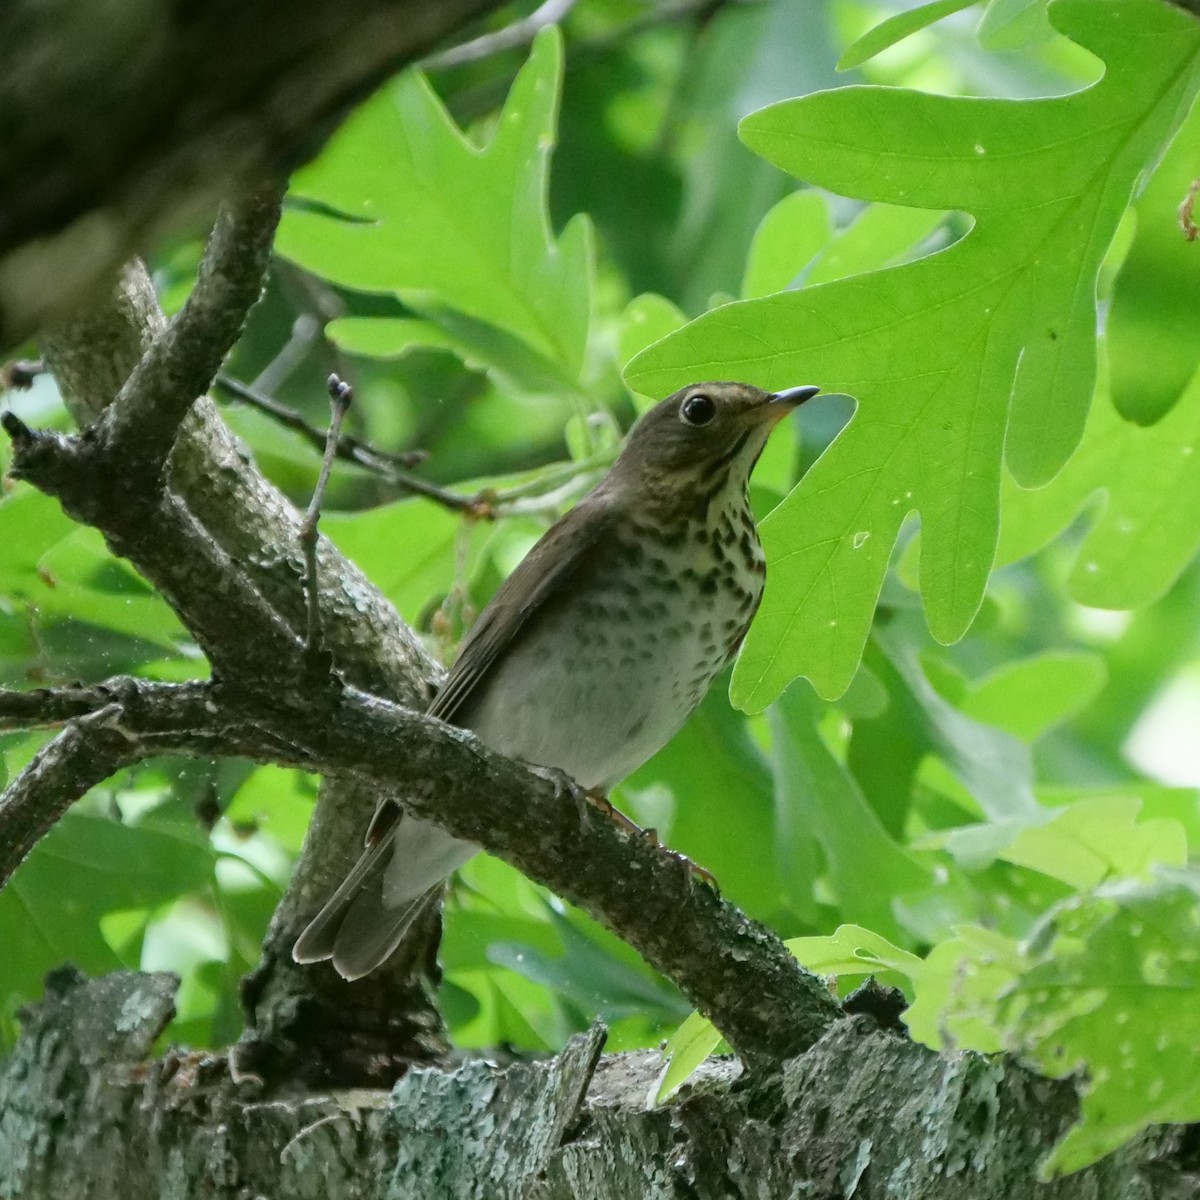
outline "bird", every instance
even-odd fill
[[[805,385],[771,393],[746,383],[722,381],[690,384],[649,408],[634,426],[610,470],[582,500],[549,528],[496,592],[464,639],[457,657],[428,707],[429,715],[471,731],[494,751],[570,780],[586,795],[600,797],[653,755],[679,730],[741,645],[761,600],[767,567],[748,498],[749,477],[775,425],[820,389]],[[444,879],[481,850],[386,799],[375,812],[360,859],[294,944],[293,957],[300,964],[328,959],[345,979],[360,979],[388,959],[412,923],[441,896]]]

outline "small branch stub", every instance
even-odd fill
[[[9,390],[28,390],[33,384],[37,377],[45,371],[44,364],[39,360],[13,360],[0,367],[0,389]]]

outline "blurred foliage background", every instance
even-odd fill
[[[773,572],[797,537],[829,540],[823,507],[850,504],[842,485],[870,467],[849,434],[908,395],[970,319],[994,334],[990,306],[900,334],[881,355],[858,349],[848,328],[864,313],[932,311],[954,251],[986,245],[1002,275],[1043,249],[1010,316],[1034,407],[1058,388],[1057,363],[1039,360],[1030,333],[1057,287],[1100,298],[1099,321],[1077,303],[1063,332],[1101,360],[1086,426],[1066,419],[1008,431],[1011,477],[998,466],[1012,376],[973,380],[1000,408],[991,491],[1002,495],[998,568],[985,518],[926,550],[972,566],[950,600],[919,569],[918,510],[947,493],[937,470],[956,471],[971,513],[969,438],[898,463],[895,527],[835,528],[841,553],[870,555],[880,584],[834,562],[820,587],[791,595],[787,629],[827,626],[833,585],[867,637],[821,650],[819,635],[757,630],[733,693],[720,683],[678,738],[615,791],[619,805],[717,876],[725,895],[796,943],[801,958],[849,988],[870,970],[906,990],[912,1033],[932,1045],[1017,1050],[1049,1073],[1090,1070],[1088,1122],[1048,1169],[1077,1167],[1151,1120],[1200,1119],[1199,1019],[1184,999],[1198,985],[1197,877],[1187,865],[1200,841],[1200,676],[1196,639],[1200,397],[1194,322],[1200,265],[1175,216],[1200,162],[1200,122],[1188,117],[1166,156],[1159,152],[1193,95],[1180,81],[1197,57],[1185,20],[1157,0],[1066,0],[1080,29],[1104,6],[1128,23],[1116,91],[1052,111],[1043,144],[1032,97],[1066,97],[1102,78],[1101,60],[1055,29],[1039,0],[905,6],[856,0],[649,4],[633,0],[578,0],[556,34],[396,80],[362,107],[293,181],[270,287],[214,394],[263,471],[300,505],[314,486],[319,452],[245,395],[268,396],[323,429],[330,370],[355,385],[349,432],[386,455],[422,451],[414,486],[393,469],[337,464],[323,526],[447,660],[466,625],[543,529],[598,478],[638,411],[680,377],[737,376],[730,329],[748,319],[800,373],[764,385],[820,383],[858,398],[859,417],[848,395],[823,395],[775,438],[755,477],[752,499],[761,518],[808,478],[768,525]],[[220,1047],[238,1036],[237,980],[250,967],[303,835],[317,783],[299,773],[241,763],[162,760],[115,776],[59,823],[0,896],[0,1047],[47,970],[68,959],[94,974],[122,966],[176,971],[184,981],[170,1041]],[[553,1049],[599,1014],[611,1025],[610,1049],[658,1044],[688,1015],[684,1000],[615,937],[486,855],[462,870],[447,899],[442,1005],[458,1045]],[[46,686],[131,672],[167,680],[201,676],[207,667],[168,608],[99,538],[28,487],[8,485],[0,507],[0,673],[4,687]],[[853,111],[839,92],[848,167],[796,116],[813,146],[811,180],[842,169],[849,192],[893,189],[909,206],[806,186],[771,162],[774,103],[856,83],[1030,103],[1002,109],[956,107],[927,150],[929,175],[905,190],[903,132],[855,160]],[[162,249],[150,265],[168,311],[185,297],[202,247],[199,232]],[[1080,212],[1035,244],[1021,190],[1044,181],[1071,196]],[[28,423],[69,426],[51,378],[6,399]],[[776,293],[839,330],[829,364],[797,334]],[[1154,77],[1133,30],[1147,20],[1166,25],[1180,67]],[[718,1039],[693,1018],[678,1038],[667,1093]],[[1002,152],[988,177],[955,166],[956,135]],[[1116,132],[1111,152],[1084,135],[1053,142],[1064,121],[1095,127],[1100,112]],[[8,776],[30,759],[42,734],[0,736]],[[875,94],[915,136],[900,92]],[[712,319],[633,359],[654,342],[714,308]],[[895,147],[897,167],[884,185],[869,180]],[[1128,186],[1087,207],[1123,169]],[[753,666],[767,652],[780,678]],[[527,10],[498,12],[496,30]]]

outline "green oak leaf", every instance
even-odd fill
[[[1200,241],[1188,242],[1180,225],[1179,208],[1200,168],[1200,108],[1194,109],[1136,203],[1136,232],[1118,274],[1106,327],[1111,369],[1112,394],[1116,408],[1125,417],[1143,425],[1158,421],[1176,402],[1200,363],[1200,345],[1195,336],[1195,316],[1200,306]]]
[[[1081,891],[1118,877],[1142,877],[1158,866],[1181,866],[1187,861],[1187,836],[1184,824],[1170,817],[1144,817],[1143,804],[1135,784],[1124,792],[1079,790],[1062,808],[1042,807],[1035,811],[982,824],[964,826],[927,838],[927,844],[945,846],[957,859],[978,869],[997,858],[1040,872]]]
[[[770,710],[778,812],[775,845],[785,892],[795,912],[806,916],[813,906],[812,895],[818,872],[815,848],[819,846],[839,910],[848,920],[862,923],[889,938],[899,939],[903,933],[893,913],[893,900],[908,893],[926,890],[932,885],[933,870],[897,843],[884,827],[846,767],[827,748],[817,727],[820,707],[807,687],[791,687]]]
[[[1184,115],[1200,80],[1200,25],[1159,0],[1060,0],[1049,9],[1056,27],[1103,59],[1106,69],[1100,82],[1066,97],[1029,100],[951,98],[888,88],[848,87],[774,105],[745,119],[740,132],[751,148],[808,182],[865,200],[970,213],[974,228],[948,249],[901,266],[715,309],[644,352],[626,370],[635,390],[661,395],[695,378],[743,378],[770,389],[811,382],[856,396],[859,410],[831,447],[761,528],[770,566],[767,594],[734,673],[733,700],[747,710],[761,710],[798,674],[806,675],[825,698],[838,695],[854,676],[898,530],[911,511],[922,521],[921,586],[929,628],[942,642],[960,638],[978,610],[995,556],[1002,458],[1025,486],[1043,483],[1058,471],[1079,442],[1096,376],[1096,278],[1104,255],[1146,165],[1154,161]]]
[[[933,946],[915,977],[915,1000],[902,1017],[914,1039],[936,1050],[970,1049],[982,1053],[995,1053],[1005,1049],[996,1014],[997,999],[1018,975],[1024,963],[1019,946],[1014,940],[995,931],[972,925],[957,926],[952,937]]]
[[[680,1025],[664,1047],[666,1062],[657,1080],[653,1100],[655,1105],[663,1104],[673,1096],[719,1046],[722,1036],[713,1024],[699,1012],[692,1012]]]
[[[867,661],[888,693],[889,704],[877,717],[856,721],[847,752],[847,764],[863,793],[892,835],[899,838],[906,825],[911,795],[919,764],[935,755],[991,824],[1021,828],[1037,819],[1043,811],[1033,792],[1034,770],[1028,747],[1007,731],[980,723],[946,700],[933,685],[917,652],[920,642],[915,615],[895,613],[874,632]]]
[[[1194,517],[1200,502],[1200,374],[1197,370],[1178,402],[1155,424],[1144,428],[1122,419],[1113,406],[1102,381],[1086,425],[1082,445],[1063,471],[1043,489],[1025,490],[1006,478],[1002,492],[1003,522],[997,562],[1013,562],[1039,550],[1067,527],[1092,500],[1103,500],[1080,547],[1068,581],[1069,594],[1080,603],[1094,608],[1131,609],[1148,603],[1165,594],[1200,548],[1200,525]]]
[[[122,964],[101,934],[100,919],[108,913],[157,907],[210,884],[216,859],[212,848],[199,839],[149,827],[137,827],[85,813],[72,812],[65,815],[32,852],[0,895],[0,942],[4,947],[4,982],[8,991],[29,999],[38,994],[45,972],[67,960],[94,974],[115,969]]]
[[[1035,740],[1086,708],[1101,690],[1108,676],[1103,657],[1084,651],[1061,650],[1010,661],[969,685],[957,705],[965,714],[981,724],[994,726],[1028,742]]]
[[[858,67],[902,40],[944,18],[975,4],[977,0],[930,0],[930,2],[898,13],[875,26],[860,37],[845,50],[836,65],[841,72]]]
[[[457,127],[420,71],[405,72],[357,111],[316,159],[294,176],[290,194],[296,202],[285,212],[275,243],[280,253],[337,284],[362,291],[391,293],[435,324],[446,325],[452,341],[471,337],[474,321],[516,339],[543,360],[559,389],[574,385],[582,368],[590,319],[592,260],[591,230],[585,218],[573,219],[556,240],[550,228],[547,206],[548,165],[555,138],[562,60],[561,38],[553,28],[540,33],[487,142],[478,146]],[[472,347],[475,359],[486,362],[496,348],[483,344]]]
[[[741,299],[757,298],[788,289],[833,236],[828,205],[824,196],[809,188],[788,194],[767,212],[755,231],[747,256],[741,290]]]
[[[731,710],[719,688],[714,688],[678,734],[622,784],[618,794],[638,799],[638,793],[667,791],[678,800],[664,821],[637,810],[634,815],[657,825],[666,843],[710,871],[717,878],[724,893],[751,914],[766,918],[777,911],[782,891],[779,868],[770,851],[778,836],[773,780],[768,760],[752,739],[747,722]],[[738,806],[739,836],[730,839],[724,819],[732,802]]]
[[[1025,947],[1031,966],[1002,993],[999,1009],[1006,1047],[1030,1060],[1043,1073],[1058,1079],[1086,1069],[1079,1119],[1040,1167],[1043,1179],[1080,1169],[1112,1150],[1151,1123],[1200,1121],[1200,942],[1200,871],[1163,870],[1155,883],[1120,882],[1059,905]]]

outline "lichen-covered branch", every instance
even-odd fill
[[[471,734],[352,688],[310,689],[300,695],[281,688],[272,704],[259,687],[146,684],[131,680],[113,688],[113,701],[72,725],[50,744],[104,734],[89,761],[90,740],[71,748],[72,775],[87,787],[125,761],[167,752],[206,757],[230,755],[300,767],[367,785],[378,795],[394,795],[415,813],[442,823],[455,834],[489,848],[615,929],[710,1016],[747,1062],[769,1066],[812,1045],[838,1013],[821,983],[803,971],[774,936],[694,879],[687,867],[645,838],[599,815],[583,815],[548,781],[486,748]],[[64,789],[39,765],[22,774],[10,787],[23,815],[36,808],[39,782],[58,816],[63,808]],[[7,795],[0,803],[0,846],[14,841]],[[0,883],[7,877],[0,856]]]
[[[414,930],[412,948],[354,987],[327,967],[301,968],[291,960],[291,945],[300,926],[322,902],[357,855],[378,796],[353,781],[334,780],[322,785],[306,845],[266,936],[259,965],[243,989],[247,1068],[276,1078],[355,1082],[393,1080],[409,1062],[431,1061],[446,1050],[440,1017],[432,998],[430,945],[439,932],[436,922]],[[172,566],[174,538],[161,543],[147,532],[140,542],[152,555],[142,568],[160,570],[176,581],[181,605],[212,626],[223,644],[235,645],[243,636],[222,591],[226,583],[262,609],[264,619],[281,621],[300,647],[306,608],[300,583],[299,514],[248,459],[210,401],[202,397],[185,420],[169,462],[169,508],[201,542],[202,561],[220,559],[222,566],[190,577],[185,558]],[[324,539],[318,540],[320,596],[326,645],[342,678],[406,704],[422,708],[439,672],[418,640],[360,570]],[[79,425],[88,426],[104,413],[143,354],[166,325],[144,265],[128,263],[110,297],[46,331],[39,345]],[[256,637],[242,642],[250,658],[232,665],[247,672],[260,662]],[[259,617],[252,617],[245,629],[257,629]]]
[[[661,1057],[654,1051],[597,1058],[604,1036],[597,1028],[572,1040],[558,1057],[504,1067],[476,1059],[452,1071],[413,1071],[393,1089],[269,1096],[231,1085],[219,1057],[182,1054],[147,1063],[143,1058],[173,1012],[173,982],[166,976],[123,973],[92,981],[63,970],[49,980],[46,999],[28,1013],[20,1043],[0,1072],[0,1195],[23,1197],[74,1196],[111,1200],[182,1194],[197,1200],[263,1195],[348,1200],[454,1196],[463,1200],[773,1200],[804,1196],[872,1200],[1184,1200],[1197,1194],[1200,1178],[1192,1135],[1182,1126],[1148,1132],[1088,1169],[1048,1184],[1037,1181],[1036,1166],[1076,1114],[1071,1087],[1033,1077],[1014,1064],[966,1054],[941,1057],[859,1016],[837,1023],[806,1055],[785,1062],[779,1074],[747,1080],[732,1060],[713,1061],[670,1107],[646,1110]]]
[[[111,458],[122,463],[126,471],[156,476],[173,448],[181,423],[197,398],[209,388],[226,355],[240,336],[248,313],[262,292],[282,200],[282,185],[271,182],[249,189],[246,194],[221,207],[200,264],[196,284],[180,312],[154,340],[126,379],[95,432],[106,440]]]

